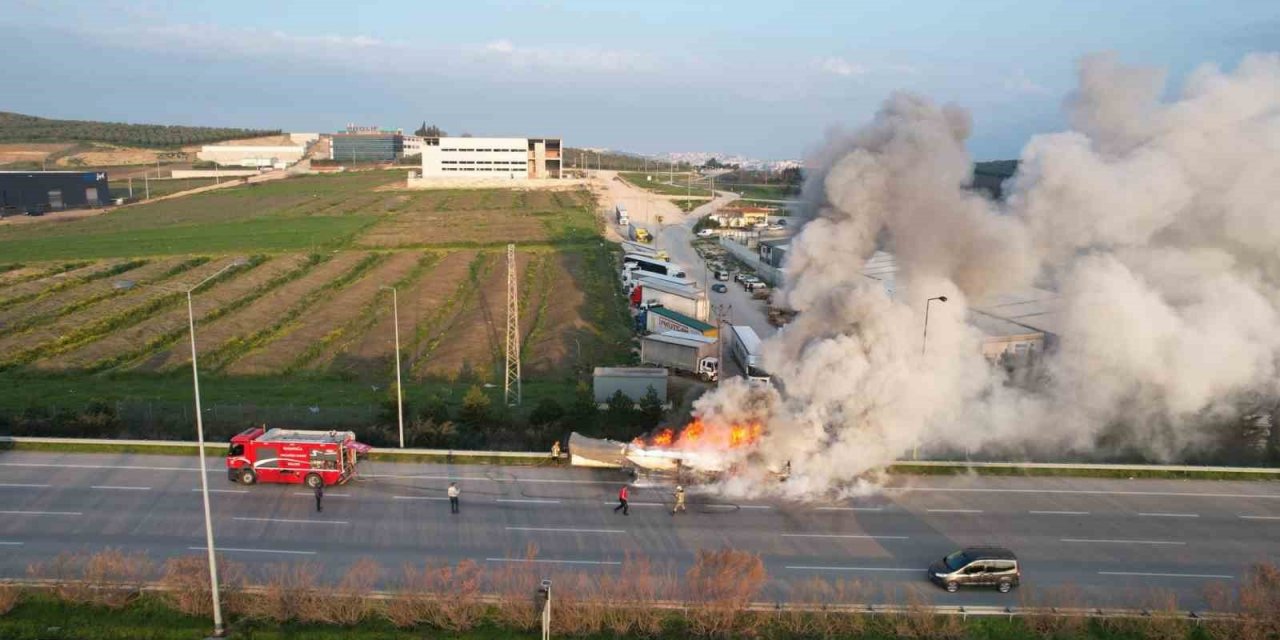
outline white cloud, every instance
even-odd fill
[[[519,46],[506,39],[499,39],[488,43],[482,47],[481,62],[499,62],[516,69],[546,71],[571,71],[613,73],[644,72],[658,68],[656,60],[649,55],[631,51],[602,49],[582,47],[558,47]]]
[[[819,60],[817,66],[823,71],[828,73],[845,77],[860,76],[864,75],[869,72],[865,66],[859,64],[850,62],[841,57],[832,56]]]
[[[1048,88],[1034,81],[1028,76],[1024,70],[1019,69],[1013,74],[1005,78],[1003,82],[1003,86],[1005,90],[1020,94],[1033,95],[1047,95],[1051,93]]]

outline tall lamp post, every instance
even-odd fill
[[[198,374],[197,354],[194,325],[193,292],[230,269],[247,265],[248,261],[242,258],[237,258],[206,278],[193,285],[176,289],[161,286],[155,288],[176,293],[185,293],[188,313],[196,424],[199,451],[200,481],[205,529],[206,545],[210,576],[214,623],[214,637],[224,636],[225,628],[221,609],[218,577],[212,524],[205,452],[205,446]],[[134,283],[127,281],[118,281],[115,285],[119,288],[131,288]]]
[[[924,328],[922,342],[922,349],[921,353],[924,357],[927,344],[927,336],[929,312],[929,306],[931,302],[938,301],[944,303],[949,299],[945,296],[938,296],[926,300],[926,313],[924,321]]]
[[[930,302],[937,301],[944,303],[948,300],[946,296],[938,296],[926,299],[926,313],[924,323],[921,354],[922,358],[925,356],[927,344],[927,334]],[[918,440],[913,444],[912,459],[918,460]]]
[[[398,292],[395,286],[383,286],[382,289],[390,289],[393,293],[393,304],[395,347],[396,377],[397,403],[397,412],[399,432],[399,444],[400,448],[405,448],[404,433],[402,388],[401,377],[400,344],[398,316]]]

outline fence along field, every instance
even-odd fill
[[[516,241],[526,381],[536,390],[541,378],[563,399],[573,392],[572,374],[591,364],[626,360],[628,349],[624,302],[618,297],[611,256],[599,238],[592,196],[584,191],[449,190],[409,192],[396,187],[399,171],[294,178],[117,209],[96,217],[0,229],[0,369],[0,389],[21,381],[29,394],[0,392],[0,422],[35,406],[78,408],[91,400],[134,401],[184,396],[189,353],[184,297],[174,291],[214,273],[235,257],[250,258],[250,265],[226,272],[194,295],[203,383],[229,392],[208,402],[248,403],[260,408],[287,403],[359,405],[358,416],[382,401],[394,375],[390,285],[398,286],[406,392],[423,397],[455,383],[463,388],[446,393],[457,401],[467,385],[498,381],[505,332],[506,242]],[[347,383],[351,394],[334,394],[335,383]],[[121,279],[136,285],[118,289]]]

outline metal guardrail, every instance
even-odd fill
[[[1213,611],[1133,609],[1081,607],[1077,608],[945,605],[906,605],[888,604],[792,603],[780,601],[754,601],[746,604],[742,610],[758,612],[836,613],[866,615],[910,615],[924,612],[940,615],[967,617],[1031,617],[1141,619],[1157,618],[1189,620],[1197,624],[1203,621],[1229,621],[1242,619],[1239,614]],[[93,588],[134,592],[162,593],[176,589],[162,583],[107,583],[95,581],[43,579],[0,579],[0,585],[25,589],[54,589],[61,585],[83,584]],[[645,606],[660,610],[688,612],[699,607],[700,603],[675,600],[655,601],[587,601],[583,603],[620,607]],[[379,601],[393,600],[407,595],[396,591],[372,590],[365,596],[368,600]],[[241,593],[259,595],[266,593],[269,588],[261,585],[245,585],[234,590]],[[478,594],[475,600],[488,604],[503,603],[503,595]],[[330,585],[316,587],[318,591],[325,591]]]
[[[1034,469],[1094,470],[1180,472],[1221,473],[1262,474],[1280,474],[1280,468],[1254,467],[1178,465],[1114,464],[1104,463],[1046,463],[1024,462],[979,462],[957,461],[899,461],[892,464],[897,467],[960,467],[983,468]]]
[[[1167,472],[1260,474],[1265,475],[1280,475],[1280,468],[1256,467],[1228,467],[1185,465],[1163,465],[1084,463],[988,462],[949,461],[903,461],[894,462],[893,466],[901,468],[918,467],[948,468],[952,467],[977,468],[1068,470],[1097,470]],[[125,446],[170,448],[197,447],[198,443],[191,441],[55,438],[51,437],[20,437],[0,436],[0,442],[81,445]],[[431,457],[479,457],[521,459],[542,459],[551,457],[549,452],[527,452],[433,449],[384,447],[375,449],[375,453]],[[221,442],[214,443],[206,442],[205,447],[220,450],[228,445]]]
[[[196,441],[134,440],[122,439],[90,439],[43,437],[22,437],[0,436],[0,443],[64,444],[69,445],[152,447],[163,448],[191,448],[200,446]],[[518,452],[467,450],[429,449],[387,447],[374,449],[374,453],[399,454],[411,456],[466,457],[482,457],[524,459],[533,459],[550,458],[550,452]],[[221,450],[227,447],[227,442],[205,442],[205,449]]]

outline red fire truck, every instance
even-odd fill
[[[230,480],[248,485],[258,482],[303,483],[310,487],[342,484],[354,476],[359,457],[372,448],[356,441],[355,433],[348,431],[297,430],[274,428],[267,430],[265,426],[248,429],[232,438],[226,460]]]

